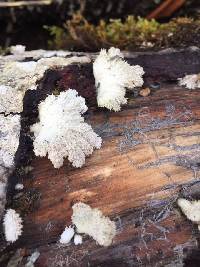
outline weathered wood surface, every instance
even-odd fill
[[[24,231],[22,236],[14,245],[6,246],[5,241],[1,241],[3,265],[16,249],[22,248],[25,256],[19,266],[24,266],[27,256],[36,249],[40,252],[40,256],[35,265],[40,267],[79,266],[123,267],[128,266],[168,266],[198,266],[200,262],[199,243],[200,236],[196,226],[187,220],[177,208],[176,201],[178,197],[200,198],[200,90],[189,90],[178,86],[175,79],[187,73],[200,72],[199,58],[194,57],[189,53],[182,53],[178,61],[174,54],[167,56],[168,60],[166,69],[177,69],[177,73],[165,71],[163,57],[158,56],[142,63],[146,69],[145,86],[151,86],[151,94],[147,97],[134,97],[130,92],[128,104],[122,108],[121,112],[114,113],[103,109],[97,109],[93,100],[85,117],[103,139],[103,147],[87,159],[84,167],[80,169],[72,168],[66,159],[63,168],[55,169],[47,158],[35,158],[31,160],[26,157],[28,153],[32,156],[30,139],[26,135],[29,127],[25,127],[21,137],[21,149],[19,153],[19,167],[15,175],[11,177],[10,184],[18,178],[25,184],[25,190],[21,196],[14,197],[11,185],[8,204],[24,214]],[[104,248],[99,246],[90,238],[85,237],[82,245],[78,246],[71,244],[67,247],[62,247],[58,242],[59,237],[65,226],[71,223],[72,206],[76,201],[81,201],[98,208],[117,223],[117,234],[111,247]],[[88,104],[90,98],[94,100],[88,92],[95,92],[91,64],[83,66],[72,66],[47,72],[40,84],[40,91],[27,92],[24,105],[24,125],[32,124],[37,116],[37,103],[56,87],[63,90],[71,85],[86,97]],[[22,164],[30,164],[34,169],[28,174],[19,172]],[[132,57],[128,60],[132,62],[136,59]],[[160,57],[160,74],[158,66]],[[170,68],[169,61],[174,63]],[[156,59],[156,65],[152,63]]]

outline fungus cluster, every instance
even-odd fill
[[[78,234],[76,234],[74,228],[70,226],[68,228],[67,226],[61,235],[59,242],[62,244],[68,244],[72,239],[74,236],[74,244],[77,245],[82,244],[82,236]]]
[[[77,95],[78,93],[74,90],[70,89],[65,92],[61,92],[59,96],[49,95],[39,106],[39,122],[33,125],[31,129],[34,133],[35,138],[34,143],[34,151],[37,156],[45,157],[47,154],[56,169],[63,165],[63,160],[67,157],[74,167],[82,167],[85,162],[85,157],[91,154],[95,148],[100,149],[102,140],[93,130],[92,127],[85,122],[82,116],[87,110],[87,106],[85,104],[85,99]]]
[[[74,236],[74,245],[82,244],[82,234],[86,234],[93,238],[99,245],[104,246],[110,246],[116,233],[116,227],[115,223],[108,218],[109,217],[104,216],[100,210],[96,208],[92,208],[88,205],[79,201],[78,203],[74,204],[72,208],[73,209],[73,213],[71,218],[72,222],[75,227],[66,227],[61,235],[60,239],[60,243],[64,244],[68,244]]]
[[[12,209],[8,209],[4,217],[4,222],[3,220],[5,234],[6,240],[6,241],[14,243],[22,233],[22,227],[23,229],[22,220],[20,216],[16,211]]]
[[[93,209],[88,205],[84,203],[80,202],[77,203],[72,206],[72,210],[73,208],[72,223],[76,226],[78,234],[79,233],[83,233],[88,235],[92,237],[99,245],[103,246],[107,246],[111,245],[113,239],[116,233],[116,226],[114,222],[109,219],[109,218],[104,216],[100,210],[95,208]]]
[[[186,217],[194,223],[198,224],[198,228],[200,231],[200,201],[190,201],[186,199],[180,198],[177,203],[179,204],[177,205],[181,208],[182,212],[186,215]]]
[[[97,90],[97,102],[99,107],[105,107],[110,110],[119,111],[122,105],[127,103],[127,99],[125,97],[126,89],[132,89],[135,87],[141,87],[143,84],[143,77],[144,71],[142,67],[138,65],[132,66],[125,61],[123,56],[119,49],[112,47],[107,51],[104,49],[102,49],[94,62],[93,67],[93,71],[95,79],[95,83]]]
[[[179,84],[180,86],[184,86],[189,89],[195,89],[200,88],[200,74],[190,74],[192,75],[187,75],[184,77],[179,79]]]

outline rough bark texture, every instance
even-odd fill
[[[47,71],[40,83],[37,91],[27,91],[24,101],[24,110],[22,114],[22,129],[19,149],[16,156],[17,168],[15,174],[10,179],[10,185],[8,197],[8,206],[13,207],[24,215],[24,231],[22,237],[13,245],[9,245],[1,238],[1,267],[5,265],[14,252],[20,263],[16,266],[24,266],[28,256],[37,249],[41,253],[34,266],[47,267],[70,266],[99,266],[103,267],[152,266],[196,266],[200,265],[199,244],[199,233],[197,227],[187,220],[180,212],[176,204],[177,198],[181,196],[192,199],[200,199],[200,185],[199,181],[200,169],[200,90],[189,90],[178,86],[176,79],[190,73],[200,73],[199,49],[193,49],[181,51],[168,50],[164,52],[126,55],[128,60],[131,64],[139,64],[143,66],[146,72],[144,85],[150,87],[152,93],[146,97],[137,96],[137,92],[128,94],[129,101],[127,105],[122,108],[121,112],[114,113],[103,109],[97,109],[95,99],[95,90],[91,64],[79,65],[74,65]],[[91,123],[95,130],[103,139],[102,149],[96,151],[87,159],[84,167],[80,169],[72,168],[67,159],[62,168],[55,170],[47,158],[35,158],[31,151],[32,145],[30,139],[27,135],[29,126],[37,120],[37,104],[53,90],[64,90],[71,86],[78,91],[80,95],[85,96],[89,109],[86,115],[86,120]],[[112,246],[105,248],[98,246],[92,239],[85,237],[82,245],[78,246],[72,244],[63,248],[57,241],[65,226],[71,224],[72,204],[81,201],[98,208],[106,215],[115,221],[117,226],[117,233]],[[17,181],[23,181],[25,188],[21,195],[17,195],[13,188]],[[30,164],[34,169],[27,174],[22,167]]]

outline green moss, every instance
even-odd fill
[[[111,46],[119,47],[121,49],[130,50],[141,49],[152,47],[157,48],[173,46],[177,47],[179,46],[198,45],[199,41],[197,39],[197,35],[200,40],[200,20],[194,20],[187,18],[179,18],[166,23],[161,24],[153,19],[149,20],[140,17],[128,16],[125,21],[118,19],[112,19],[108,22],[101,20],[98,25],[94,25],[88,22],[84,17],[79,14],[75,14],[72,19],[66,22],[63,28],[52,26],[47,28],[54,39],[49,42],[50,48],[57,49],[71,49],[80,50],[97,51],[101,48],[107,48]]]

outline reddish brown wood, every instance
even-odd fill
[[[169,17],[183,5],[186,1],[187,0],[164,0],[160,5],[147,16],[148,19],[157,19],[165,17]]]

